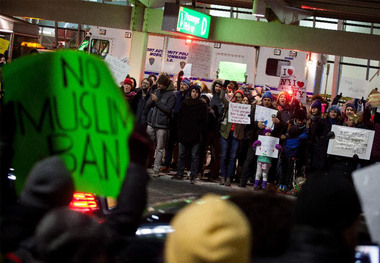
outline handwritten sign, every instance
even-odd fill
[[[210,69],[212,54],[212,47],[208,46],[209,45],[195,44],[195,43],[189,46],[189,54],[187,62],[188,63],[192,64],[191,73],[191,75],[200,78],[209,78],[210,76]]]
[[[0,54],[4,54],[5,51],[9,49],[8,48],[10,43],[11,42],[5,39],[1,38],[0,39]]]
[[[275,148],[276,144],[279,144],[279,138],[268,136],[259,135],[258,139],[261,143],[261,145],[257,147],[256,148],[256,155],[260,156],[264,156],[274,158],[278,158],[278,150]]]
[[[306,96],[307,98],[306,89],[306,83],[308,83],[304,80],[296,80],[295,83],[297,85],[291,87],[293,93],[293,97],[294,97],[300,101],[302,103],[306,104]]]
[[[107,64],[110,70],[111,71],[116,83],[119,83],[123,81],[130,71],[131,67],[126,63],[113,56],[109,54],[108,54],[105,59],[105,61]]]
[[[281,66],[280,81],[278,88],[279,91],[287,91],[291,90],[292,86],[296,86],[296,81],[295,70],[293,66]]]
[[[378,204],[380,197],[380,178],[379,176],[380,164],[375,164],[370,166],[353,172],[353,178],[354,184],[359,196],[368,227],[370,235],[372,241],[378,243],[380,242],[380,207]]]
[[[264,122],[264,124],[268,130],[269,128],[273,129],[274,126],[272,120],[272,116],[275,115],[277,116],[277,112],[279,111],[273,109],[262,106],[257,105],[256,107],[254,120]]]
[[[374,131],[363,129],[348,127],[344,126],[332,125],[332,130],[335,134],[335,138],[329,140],[328,151],[326,153],[340,156],[353,157],[356,153],[360,159],[364,159],[369,160],[373,143],[374,135]]]
[[[233,80],[242,82],[246,82],[245,81],[247,70],[247,64],[241,63],[232,62],[224,61],[220,61],[219,64],[219,77],[223,79]]]
[[[366,98],[370,90],[369,89],[369,82],[366,80],[362,80],[345,77],[342,77],[340,81],[339,89],[339,93],[343,93],[341,94],[346,97],[357,98],[361,99],[362,97]]]
[[[229,104],[229,108],[228,121],[232,123],[245,124],[250,124],[250,116],[249,116],[251,112],[251,105],[247,104],[235,103],[230,102]]]
[[[129,160],[128,138],[133,128],[134,118],[104,61],[94,56],[79,52],[70,51],[55,52],[23,57],[3,67],[3,80],[7,88],[7,95],[5,99],[5,104],[10,114],[9,119],[15,122],[8,125],[14,126],[13,154],[13,163],[17,176],[16,185],[18,192],[22,189],[25,179],[31,168],[37,161],[51,155],[59,155],[72,175],[75,183],[76,190],[90,192],[100,195],[116,197],[124,180]]]

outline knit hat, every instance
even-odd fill
[[[288,101],[289,103],[290,99],[289,94],[287,92],[283,91],[279,93],[277,97],[277,102],[278,102],[280,97],[283,95],[285,95],[287,103]]]
[[[349,108],[349,107],[353,109],[354,111],[355,112],[356,112],[356,108],[354,104],[355,103],[348,103],[345,105],[345,109]]]
[[[207,105],[211,105],[210,104],[212,98],[212,94],[208,93],[202,93],[201,96],[201,98],[204,98],[206,102]]]
[[[67,206],[72,199],[74,190],[74,184],[70,173],[59,156],[51,156],[35,164],[28,176],[23,190],[20,196],[20,203],[26,206],[44,210],[48,210],[60,206]]]
[[[241,263],[250,261],[251,231],[248,220],[241,210],[231,202],[213,194],[209,194],[184,208],[172,219],[171,224],[175,231],[169,234],[165,246],[165,258],[167,263],[188,262],[217,262],[221,263],[228,262]]]
[[[322,106],[321,102],[319,100],[315,100],[311,106],[311,110],[313,108],[317,108],[321,113]]]
[[[297,110],[296,110],[294,118],[302,121],[306,119],[307,117],[306,111],[302,110],[303,109],[299,109]]]
[[[339,114],[337,115],[341,115],[341,111],[339,107],[336,105],[332,105],[331,107],[327,109],[327,113],[329,113],[331,111],[335,111]]]
[[[273,102],[273,96],[271,92],[269,91],[267,91],[262,95],[262,99],[267,98],[271,99]]]
[[[188,78],[184,78],[183,80],[182,78],[181,85],[182,83],[188,85],[186,86],[190,87],[190,80]]]
[[[169,86],[170,80],[169,76],[165,73],[162,73],[157,80],[157,82],[156,83],[164,86],[167,87]]]
[[[195,89],[196,89],[199,95],[198,98],[200,97],[201,89],[202,88],[198,85],[191,85],[190,89],[189,90],[189,94],[191,94],[192,90]]]
[[[241,94],[244,99],[244,95],[245,96],[243,91],[241,90],[236,90],[233,94],[233,96],[234,98],[237,93]]]
[[[133,82],[132,79],[128,78],[125,78],[124,83],[126,85],[128,85],[133,86]]]
[[[346,178],[335,173],[334,176],[315,176],[307,180],[302,189],[296,203],[295,220],[296,224],[306,225],[321,229],[329,229],[335,232],[340,233],[349,226],[357,219],[361,212],[361,207],[359,199],[355,189],[351,182]]]

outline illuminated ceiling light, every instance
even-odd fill
[[[253,2],[253,6],[252,13],[257,17],[265,17],[266,8],[266,4],[264,0],[254,0]]]

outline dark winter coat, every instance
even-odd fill
[[[340,239],[335,235],[326,230],[321,230],[305,226],[296,226],[292,233],[288,248],[284,255],[277,258],[258,260],[253,262],[282,263],[349,263],[354,262],[353,256],[345,245],[342,239]]]
[[[342,119],[339,119],[333,120],[328,117],[326,118],[322,118],[318,120],[317,124],[312,132],[318,139],[316,144],[315,149],[312,167],[314,168],[321,169],[326,169],[327,165],[327,152],[329,140],[329,138],[327,138],[327,135],[331,130],[333,124],[339,125],[343,125]]]
[[[200,99],[192,99],[191,97],[187,97],[183,102],[178,115],[178,138],[180,143],[187,144],[193,144],[200,143],[202,134],[204,134],[207,128],[207,115],[208,117],[207,107],[206,103]]]
[[[170,129],[170,120],[172,115],[173,107],[174,109],[176,99],[173,90],[174,90],[172,81],[171,81],[168,88],[164,90],[158,89],[155,90],[154,93],[157,97],[157,101],[155,103],[152,99],[152,97],[150,97],[147,103],[148,115],[148,124],[154,128],[165,129]]]
[[[374,119],[374,126],[375,134],[372,148],[371,155],[371,160],[379,162],[380,160],[380,113],[376,112]]]
[[[145,125],[147,124],[147,120],[148,112],[146,108],[146,105],[151,95],[149,91],[147,93],[144,97],[141,89],[139,89],[139,90],[136,94],[132,99],[130,103],[132,109],[135,114],[136,118],[136,124],[139,125]]]

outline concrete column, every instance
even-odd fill
[[[336,55],[335,54],[334,62],[334,66],[332,83],[331,100],[331,101],[336,97],[338,89],[340,72],[340,63],[341,57]],[[343,20],[338,20],[338,26],[337,30],[340,31],[342,31],[343,27]]]
[[[130,76],[131,76],[135,78],[138,86],[139,86],[144,76],[144,72],[146,57],[146,52],[148,40],[148,33],[144,32],[133,31],[132,34],[132,41],[130,53],[130,59],[129,64],[131,67]]]

